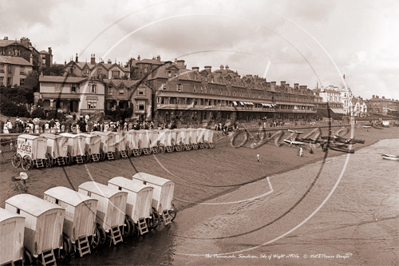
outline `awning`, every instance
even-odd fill
[[[253,103],[251,102],[244,102],[244,104],[249,105],[253,105]]]
[[[232,104],[237,105],[237,102],[235,101],[232,102],[234,103]]]
[[[242,102],[239,103],[242,105],[244,105],[244,103]]]
[[[331,112],[332,111],[337,114],[346,114],[346,111],[345,113],[344,109],[331,108]]]
[[[262,106],[270,107],[274,107],[277,105],[275,104],[268,104],[262,103]]]

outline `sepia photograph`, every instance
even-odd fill
[[[0,0],[0,265],[315,265],[399,265],[399,2],[391,0],[374,1],[260,0],[114,0],[78,0],[62,1],[40,0]]]

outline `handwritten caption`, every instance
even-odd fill
[[[292,259],[344,259],[342,260],[349,259],[353,254],[351,253],[347,253],[343,255],[341,254],[330,255],[326,254],[262,254],[258,255],[244,254],[218,255],[220,254],[205,254],[205,258],[227,259],[265,259],[269,260]]]

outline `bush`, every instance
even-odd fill
[[[6,97],[1,97],[0,102],[0,110],[3,115],[13,117],[28,117],[25,115],[29,115],[29,114],[24,105],[18,105],[11,101]]]
[[[44,114],[44,109],[41,107],[37,107],[33,112],[32,110],[31,117],[32,118],[36,118],[45,119],[46,117],[45,112]]]

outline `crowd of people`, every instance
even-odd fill
[[[117,122],[109,121],[91,121],[89,116],[82,116],[74,120],[71,118],[61,121],[57,119],[43,120],[38,118],[26,120],[18,118],[13,122],[8,119],[1,128],[3,133],[7,134],[12,133],[25,133],[29,134],[48,133],[53,133],[70,132],[75,133],[82,132],[82,133],[95,131],[110,132],[115,132],[123,130],[158,129],[163,129],[167,128],[172,129],[177,128],[176,122],[165,123],[159,124],[156,126],[153,121],[139,121],[131,122],[115,121]]]

